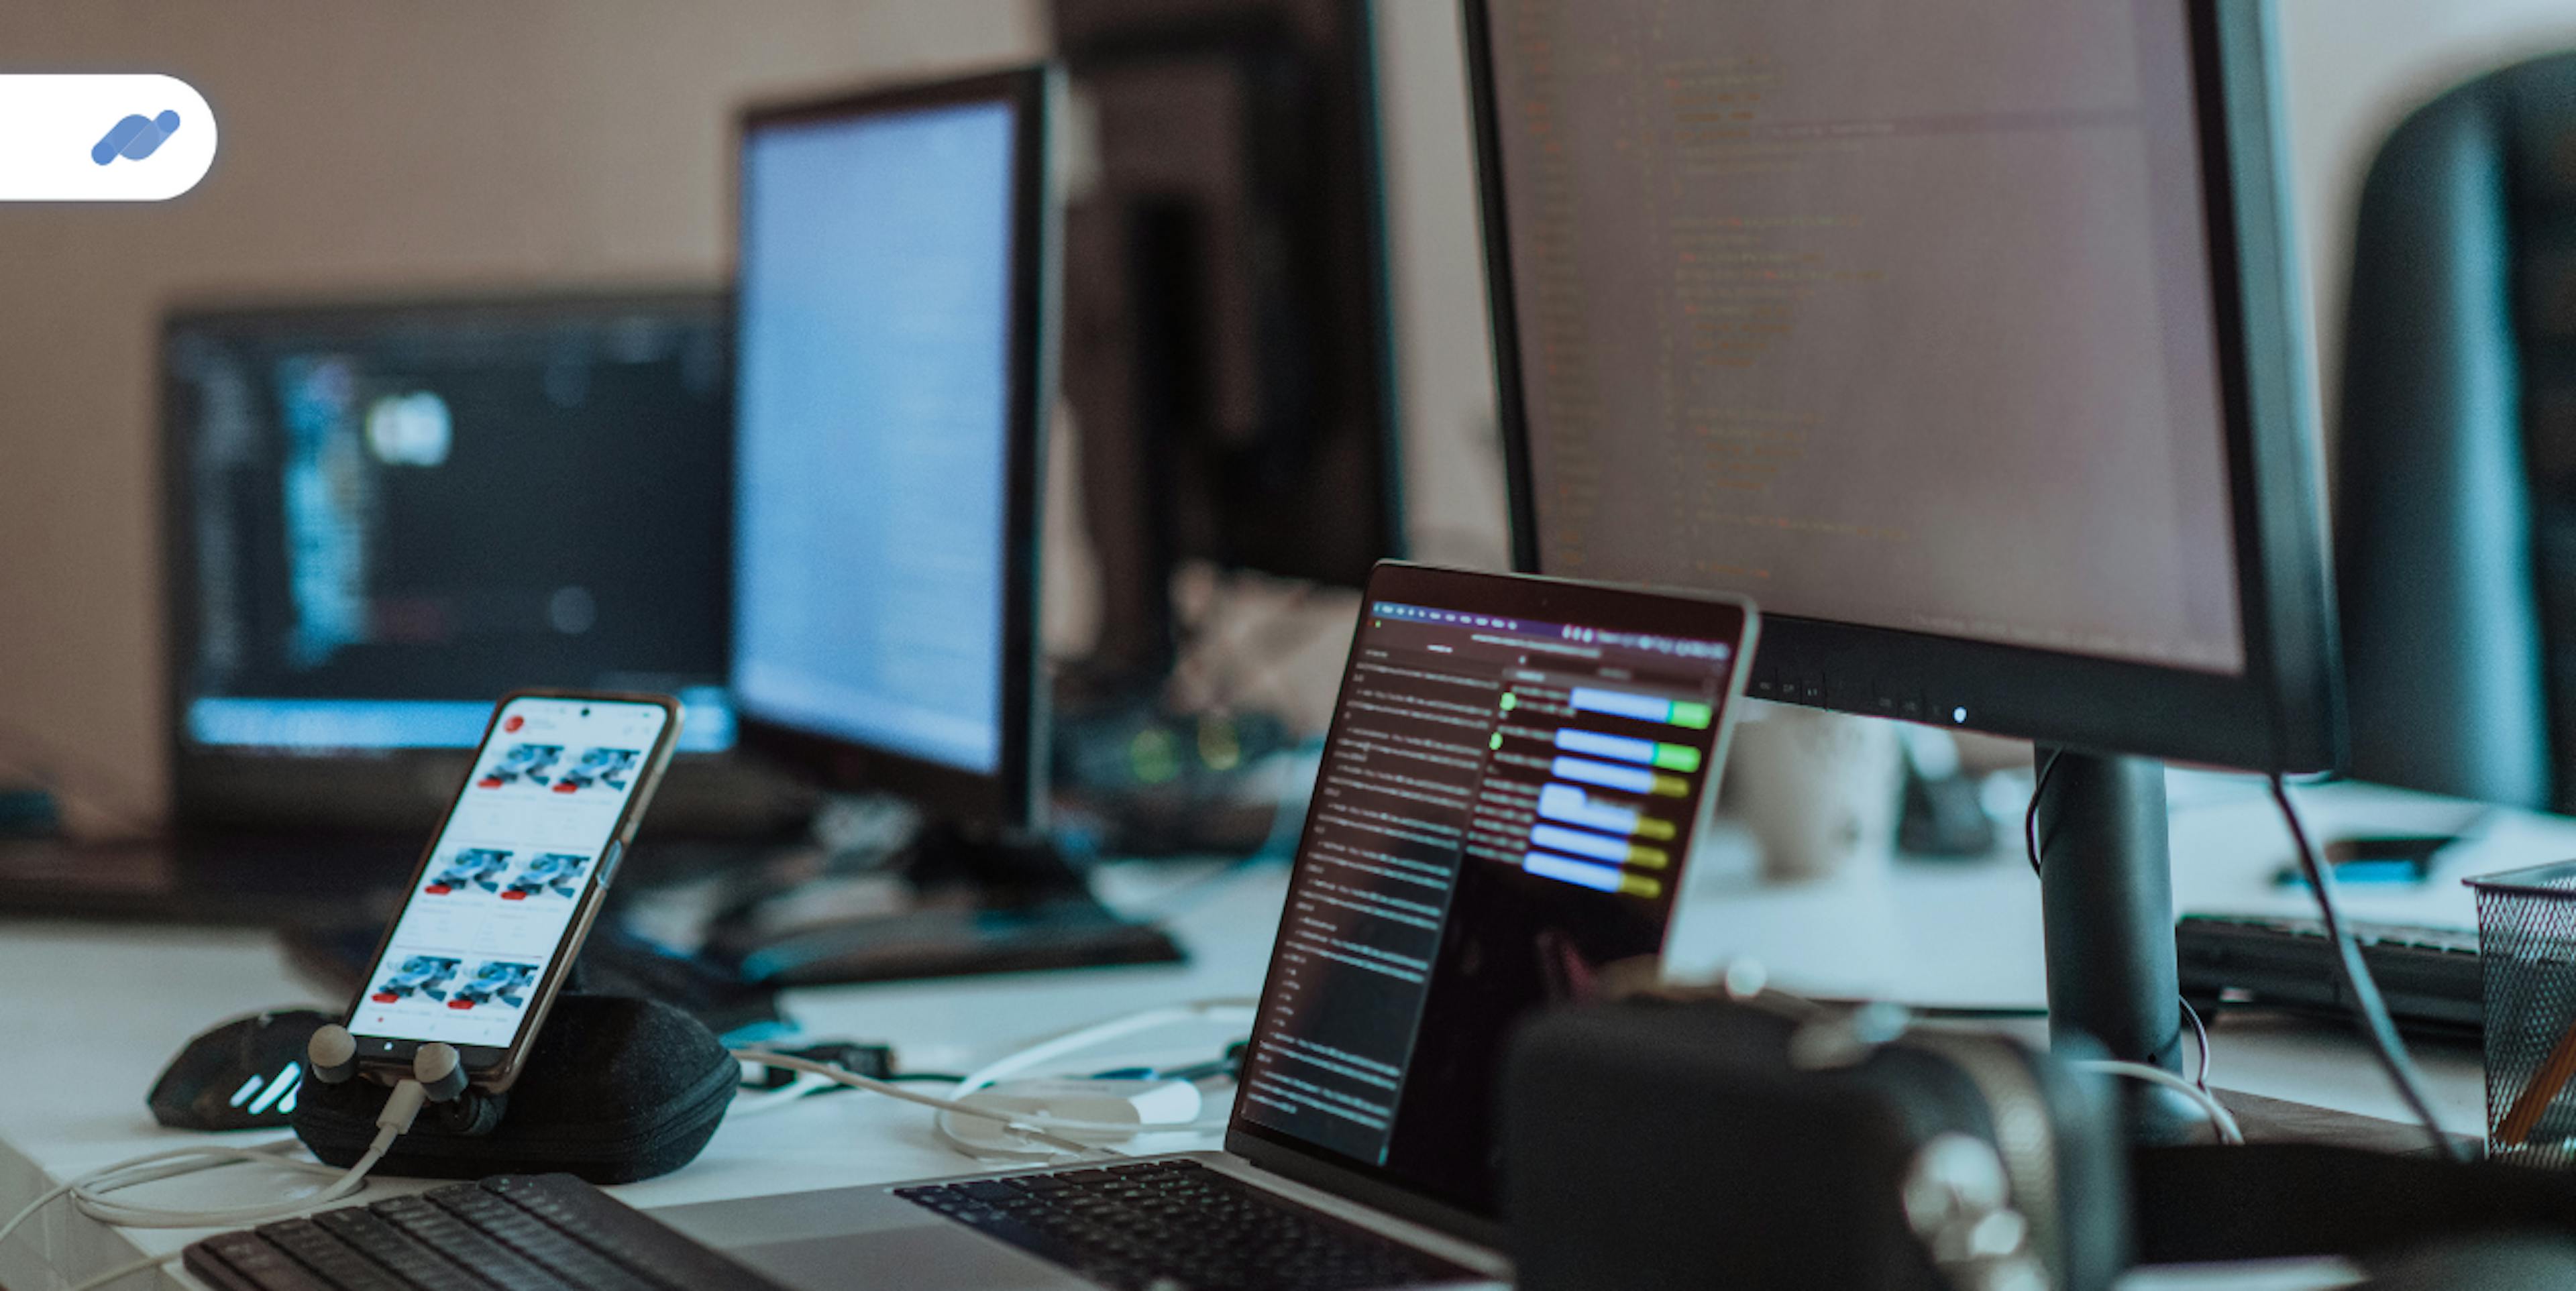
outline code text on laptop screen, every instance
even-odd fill
[[[1491,1086],[1509,1027],[1534,1009],[1586,995],[1610,963],[1660,952],[1682,864],[1704,814],[1735,646],[1379,601],[1364,616],[1318,783],[1242,1091],[1242,1119],[1392,1175],[1453,1204],[1490,1212],[1493,1186]]]

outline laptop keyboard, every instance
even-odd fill
[[[1481,1281],[1484,1277],[1359,1227],[1287,1201],[1193,1161],[1175,1160],[894,1189],[895,1194],[1117,1291],[1348,1291],[1429,1283]]]
[[[184,1265],[200,1280],[223,1291],[599,1291],[695,1291],[699,1288],[775,1289],[775,1284],[569,1175],[500,1176],[207,1238],[185,1248]]]

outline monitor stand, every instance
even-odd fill
[[[2113,1058],[2181,1073],[2183,1049],[2164,768],[2157,760],[2042,749],[2037,764],[2046,772],[2037,810],[2050,1031],[2055,1045],[2088,1039]],[[2182,1096],[2140,1080],[2119,1082],[2132,1141],[2155,1145],[2189,1141],[2206,1123],[2201,1112]]]
[[[794,987],[1180,960],[1183,952],[1162,929],[1121,918],[1094,898],[1084,877],[1046,838],[974,833],[943,823],[925,823],[891,863],[856,874],[818,873],[779,885],[765,897],[824,898],[816,904],[828,909],[830,886],[869,887],[882,897],[888,877],[900,876],[905,893],[897,908],[808,920],[773,921],[763,917],[761,896],[739,904],[708,928],[703,953],[756,985]]]

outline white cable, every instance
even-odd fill
[[[790,1084],[773,1090],[738,1095],[727,1109],[725,1117],[728,1121],[774,1113],[823,1090],[841,1087],[837,1081],[808,1073],[798,1073]]]
[[[1143,1010],[1047,1038],[968,1073],[942,1097],[855,1073],[836,1066],[753,1047],[731,1051],[739,1061],[815,1077],[947,1113],[993,1122],[1032,1141],[1085,1157],[1118,1157],[1118,1152],[1066,1136],[1076,1134],[1112,1135],[1127,1139],[1145,1133],[1200,1132],[1221,1126],[1224,1121],[1207,1119],[1169,1125],[1093,1121],[1009,1111],[967,1101],[968,1096],[1020,1074],[1117,1039],[1174,1023],[1210,1019],[1233,1025],[1250,1026],[1256,1004],[1241,998],[1220,998]],[[806,1091],[792,1087],[760,1098],[737,1114],[760,1115],[803,1097]]]
[[[48,1190],[24,1207],[5,1224],[0,1224],[0,1245],[4,1245],[7,1239],[24,1221],[50,1203],[68,1192],[71,1186],[65,1183]]]
[[[968,1073],[951,1093],[959,1098],[1061,1058],[1129,1035],[1178,1022],[1206,1019],[1247,1027],[1253,1023],[1257,1002],[1238,998],[1218,998],[1144,1010],[1069,1031],[1041,1041]]]
[[[2198,1051],[2197,1071],[2192,1082],[2205,1093],[2209,1090],[2213,1054],[2209,1030],[2196,1009],[2186,997],[2178,1001],[2195,1034]]]
[[[277,1165],[334,1176],[329,1184],[305,1196],[253,1205],[187,1210],[116,1201],[106,1195],[149,1180],[125,1176],[116,1166],[77,1181],[69,1190],[77,1207],[85,1214],[104,1223],[126,1228],[236,1228],[293,1217],[347,1198],[363,1188],[366,1174],[378,1163],[391,1143],[379,1142],[344,1172],[325,1166],[317,1169],[298,1162],[274,1161]],[[209,1159],[193,1169],[213,1168],[242,1158]],[[169,1177],[155,1173],[151,1178]]]
[[[2222,1141],[2231,1145],[2241,1145],[2245,1141],[2240,1126],[2232,1114],[2212,1095],[2180,1076],[2151,1065],[2129,1062],[2101,1060],[2078,1062],[2072,1065],[2080,1069],[2145,1081],[2170,1089],[2190,1100],[2202,1109]]]
[[[821,1076],[841,1084],[942,1111],[950,1111],[994,1121],[1037,1141],[1087,1156],[1114,1156],[1119,1155],[1046,1131],[1050,1129],[1135,1133],[1139,1126],[1073,1121],[1012,1112],[913,1091],[900,1085],[852,1073],[838,1067],[789,1055],[754,1049],[732,1050],[732,1055],[740,1061]]]
[[[43,1193],[0,1227],[0,1245],[29,1218],[54,1201],[85,1185],[104,1185],[109,1191],[236,1163],[256,1162],[288,1169],[336,1176],[340,1172],[332,1167],[283,1159],[277,1155],[301,1146],[298,1140],[289,1138],[245,1148],[213,1145],[195,1145],[131,1159],[57,1186]]]
[[[378,1132],[367,1151],[345,1171],[322,1163],[288,1160],[280,1154],[299,1145],[295,1139],[280,1140],[247,1148],[198,1144],[132,1158],[76,1178],[45,1193],[0,1228],[0,1242],[46,1204],[67,1194],[83,1213],[103,1223],[126,1228],[236,1228],[295,1217],[346,1199],[364,1188],[367,1175],[411,1125],[428,1097],[418,1080],[405,1080],[396,1087],[377,1119]],[[330,1179],[316,1191],[296,1197],[254,1205],[199,1209],[157,1207],[116,1200],[110,1194],[181,1175],[247,1161]]]
[[[232,1228],[291,1218],[334,1204],[363,1189],[366,1177],[400,1133],[384,1126],[367,1153],[345,1171],[324,1164],[286,1159],[280,1153],[301,1145],[294,1138],[244,1148],[201,1144],[129,1159],[50,1189],[0,1227],[0,1242],[51,1201],[69,1194],[83,1213],[104,1223],[127,1228]],[[144,1206],[111,1200],[106,1194],[180,1175],[246,1162],[331,1177],[331,1184],[302,1197],[260,1205],[193,1211]],[[123,1265],[75,1285],[70,1291],[92,1291],[177,1260],[181,1253],[175,1252]]]

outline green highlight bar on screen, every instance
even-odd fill
[[[1707,729],[1713,721],[1714,711],[1710,705],[1698,702],[1669,700],[1660,697],[1594,687],[1572,688],[1569,704],[1576,711],[1595,712],[1692,729]]]
[[[1698,771],[1702,762],[1700,750],[1689,746],[1660,742],[1568,727],[1559,729],[1554,736],[1554,746],[1566,752],[1622,761],[1688,773]]]

